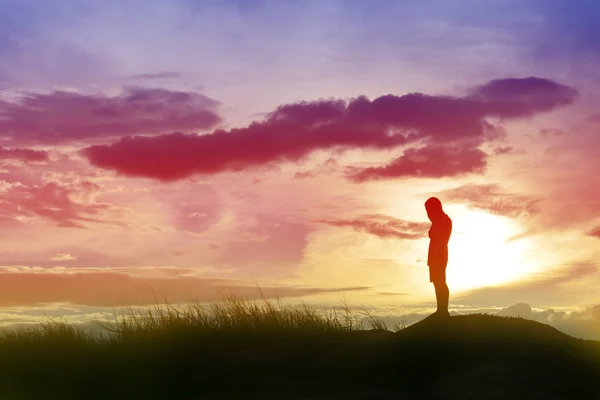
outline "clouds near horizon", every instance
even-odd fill
[[[597,293],[597,287],[600,283],[599,266],[592,262],[580,262],[541,273],[537,276],[503,285],[477,288],[454,296],[456,302],[485,306],[491,306],[503,303],[507,298],[518,299],[523,302],[538,304],[550,307],[556,306],[570,301],[571,304],[579,302],[588,297],[593,293]],[[570,288],[568,286],[585,281],[590,282],[596,282],[596,285],[584,285],[584,287],[576,287]]]
[[[172,269],[173,276],[136,276],[129,271],[105,269],[76,269],[72,271],[60,268],[36,269],[28,272],[5,270],[0,272],[0,306],[22,305],[27,306],[49,303],[69,303],[89,306],[152,305],[165,299],[171,303],[182,303],[191,301],[210,302],[221,300],[223,293],[254,299],[262,298],[257,286],[252,286],[230,279],[186,275],[194,271],[190,269]],[[279,286],[261,286],[262,293],[268,297],[296,297],[312,294],[368,290],[366,286],[328,288],[310,287]],[[160,267],[153,272],[161,272]]]

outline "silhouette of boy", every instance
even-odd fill
[[[449,316],[448,306],[449,302],[449,290],[446,281],[446,270],[448,259],[448,244],[452,230],[452,221],[448,215],[443,211],[441,201],[435,197],[431,197],[425,203],[427,214],[432,223],[429,233],[430,240],[428,254],[428,261],[430,280],[434,285],[437,304],[437,311],[432,315],[437,316]]]

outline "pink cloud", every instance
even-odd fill
[[[477,148],[468,147],[464,148],[445,146],[428,146],[421,148],[413,148],[404,151],[403,155],[380,167],[356,168],[348,168],[347,177],[353,181],[360,182],[383,179],[417,177],[422,178],[436,178],[458,176],[470,173],[481,173],[485,170],[487,154]]]
[[[260,218],[252,228],[248,228],[220,244],[222,248],[215,256],[214,262],[219,265],[244,265],[243,269],[237,272],[241,275],[256,276],[256,274],[267,274],[271,277],[289,273],[290,269],[295,267],[304,259],[304,250],[308,243],[308,236],[312,229],[308,224],[278,221],[274,218]]]
[[[0,160],[18,160],[26,162],[44,162],[49,160],[49,154],[45,151],[40,151],[31,149],[21,148],[17,148],[7,149],[0,146]]]
[[[411,222],[383,215],[368,215],[357,218],[345,220],[340,219],[334,220],[322,220],[316,221],[338,227],[348,227],[358,231],[369,233],[383,238],[406,239],[419,239],[427,236],[426,233],[430,225],[426,223]]]
[[[18,101],[0,100],[0,136],[17,143],[31,143],[54,144],[98,138],[107,138],[140,134],[157,134],[176,131],[191,132],[215,127],[221,120],[214,110],[219,103],[196,92],[181,92],[162,89],[152,89],[128,87],[123,94],[116,96],[90,95],[63,91],[55,91],[47,94],[24,92]]]
[[[302,179],[311,178],[315,177],[315,173],[311,171],[302,171],[304,172],[299,172],[295,173],[294,178],[295,179]]]
[[[494,155],[498,155],[511,154],[519,152],[518,150],[511,146],[499,146],[493,149],[493,151]]]
[[[164,188],[155,188],[153,191],[153,198],[161,201],[170,209],[168,218],[170,223],[178,229],[193,232],[201,232],[206,230],[220,221],[222,214],[223,203],[218,191],[211,184],[194,184],[183,181],[180,185],[176,184],[168,186]]]
[[[532,215],[540,213],[539,205],[540,199],[529,196],[511,193],[504,190],[497,184],[467,184],[458,187],[441,191],[435,194],[441,199],[446,202],[465,203],[472,207],[480,209],[498,215],[516,218],[522,215]]]
[[[567,133],[563,130],[554,128],[544,128],[540,130],[540,136],[544,138],[553,137],[558,137],[563,136]]]
[[[600,239],[600,226],[597,226],[588,232],[588,235]]]
[[[101,212],[109,207],[107,204],[81,203],[72,199],[72,195],[76,193],[84,197],[89,196],[91,192],[98,190],[99,186],[86,180],[77,185],[66,187],[54,182],[47,183],[41,186],[30,187],[21,185],[14,185],[4,192],[0,192],[0,212],[6,217],[12,219],[18,219],[18,217],[37,217],[53,221],[60,227],[84,227],[81,222],[104,222],[98,217]]]
[[[486,132],[493,128],[485,120],[489,115],[508,119],[525,117],[569,104],[576,98],[576,90],[548,80],[533,78],[497,80],[476,88],[464,97],[436,96],[414,93],[401,96],[385,95],[371,101],[365,97],[355,98],[347,102],[342,100],[323,100],[283,105],[267,115],[263,121],[253,123],[246,127],[228,130],[219,129],[211,134],[201,135],[175,133],[152,137],[125,137],[110,145],[96,145],[85,148],[82,153],[95,166],[112,170],[126,176],[148,177],[164,181],[178,180],[194,174],[212,174],[225,171],[239,171],[276,162],[300,160],[315,150],[359,148],[388,149],[420,140],[441,143],[469,142],[472,147],[484,142]],[[473,160],[484,155],[472,149],[468,154]],[[481,167],[481,159],[476,166],[464,166],[464,172]]]

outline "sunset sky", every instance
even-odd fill
[[[551,309],[600,319],[600,263],[600,2],[579,0],[430,1],[288,0],[0,0],[0,324],[29,323],[44,315],[67,315],[80,322],[100,317],[118,305],[152,303],[163,296],[174,303],[216,300],[220,290],[253,297],[258,286],[287,300],[336,305],[345,297],[351,305],[367,305],[386,315],[435,307],[435,299],[426,264],[429,225],[423,204],[430,195],[439,197],[454,224],[448,269],[451,311],[500,308],[524,302],[539,310]]]

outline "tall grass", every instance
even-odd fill
[[[178,398],[174,393],[213,392],[217,394],[232,388],[223,382],[235,382],[236,387],[255,387],[273,384],[271,376],[279,374],[282,368],[297,377],[311,374],[318,381],[326,378],[327,364],[354,352],[348,350],[348,332],[386,326],[371,316],[364,319],[365,312],[350,308],[346,303],[324,312],[304,304],[297,306],[285,305],[278,299],[251,300],[224,294],[221,301],[206,305],[196,301],[177,307],[165,301],[148,307],[124,307],[115,311],[114,319],[96,322],[102,329],[100,334],[64,321],[50,320],[37,328],[21,329],[3,329],[0,335],[0,398]],[[105,388],[89,390],[99,382],[111,382]],[[146,383],[142,385],[136,383],[141,375]],[[340,351],[334,356],[326,351]]]
[[[308,305],[294,306],[283,304],[280,299],[270,299],[261,294],[260,300],[250,300],[223,293],[221,300],[206,306],[195,300],[183,306],[174,306],[166,300],[161,304],[157,302],[149,307],[124,307],[115,313],[114,321],[99,321],[95,323],[104,329],[105,334],[93,333],[68,323],[52,320],[35,329],[4,330],[0,336],[0,346],[7,345],[15,346],[19,342],[31,344],[43,342],[62,343],[84,343],[88,344],[146,342],[150,340],[170,338],[179,340],[205,336],[228,337],[236,336],[253,337],[280,335],[311,335],[334,334],[369,329],[389,330],[385,323],[374,316],[364,307],[353,310],[344,299],[341,306],[324,311],[313,308]],[[396,324],[391,330],[396,331],[404,328],[407,324]]]
[[[516,376],[539,370],[540,366],[550,366],[539,374],[539,382],[556,381],[567,371],[556,366],[570,365],[569,370],[576,371],[577,379],[595,383],[600,373],[597,357],[583,342],[568,342],[553,333],[554,336],[543,336],[535,323],[518,324],[523,327],[513,329],[514,323],[491,317],[471,325],[453,322],[443,333],[435,324],[423,324],[418,334],[399,335],[399,340],[378,340],[390,335],[346,334],[367,329],[387,329],[387,326],[364,307],[352,308],[343,300],[342,306],[322,311],[303,304],[299,306],[284,305],[279,299],[248,300],[226,294],[221,301],[206,305],[194,302],[179,307],[166,302],[148,308],[124,307],[115,316],[114,321],[98,322],[106,334],[94,334],[73,324],[51,320],[36,329],[6,330],[0,335],[0,399],[207,399],[250,398],[309,398],[316,393],[342,395],[324,398],[358,398],[358,394],[371,394],[375,387],[409,395],[410,398],[423,398],[423,389],[429,387],[432,381],[446,379],[449,364],[453,371],[470,371],[475,363],[515,359]],[[580,389],[594,385],[579,385],[559,398],[600,398]],[[483,340],[482,332],[490,332],[489,326],[496,326],[489,340]],[[395,326],[394,331],[403,327],[403,324]],[[575,372],[567,378],[575,380]],[[264,397],[267,392],[276,397]]]

